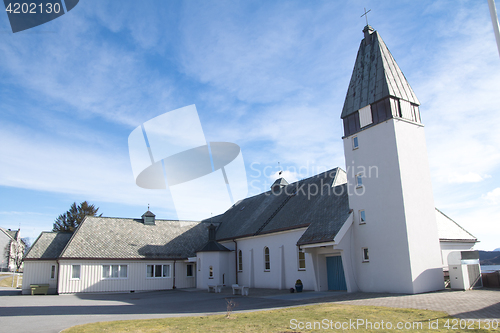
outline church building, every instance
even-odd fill
[[[455,250],[470,250],[478,240],[448,217],[435,208],[423,125],[421,121],[418,99],[378,32],[367,24],[358,52],[341,115],[344,132],[345,171],[338,167],[306,179],[290,184],[283,178],[277,179],[269,191],[239,201],[220,216],[198,222],[157,220],[149,210],[139,219],[87,217],[74,234],[42,233],[25,258],[25,277],[23,281],[23,292],[28,293],[30,284],[50,283],[53,292],[63,293],[153,290],[191,287],[206,288],[210,285],[238,285],[253,288],[290,289],[299,278],[306,290],[326,291],[331,290],[404,293],[413,294],[443,289],[448,252]]]

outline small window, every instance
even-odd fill
[[[188,277],[192,277],[193,275],[193,265],[191,264],[189,264],[186,266],[187,270],[186,276]]]
[[[81,266],[79,265],[72,265],[72,279],[80,279],[80,270]]]
[[[56,267],[57,266],[53,265],[51,267],[50,279],[55,279]]]
[[[242,253],[242,252],[243,251],[239,250],[238,255],[238,271],[241,272],[243,271]]]
[[[361,224],[365,224],[366,222],[366,217],[365,210],[360,210],[359,213],[359,223]]]
[[[120,278],[127,278],[128,276],[128,266],[126,265],[102,265],[102,278],[108,279],[109,278],[115,279]]]
[[[306,268],[305,256],[305,252],[304,251],[299,249],[298,252],[298,270],[305,270]]]
[[[163,265],[162,277],[167,278],[171,277],[170,276],[170,265]]]
[[[356,177],[356,185],[358,188],[363,186],[362,177],[363,179],[363,174],[357,174]]]
[[[352,142],[353,150],[360,148],[359,147],[358,137],[356,136],[355,135],[352,139]]]
[[[266,247],[264,249],[264,270],[266,271],[270,271],[270,254],[269,249],[270,248]]]
[[[368,248],[362,248],[363,260],[363,262],[369,262],[369,257]]]
[[[212,279],[213,279],[213,266],[209,266],[209,278]]]

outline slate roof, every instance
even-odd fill
[[[436,220],[438,228],[438,236],[441,241],[458,241],[477,242],[477,238],[464,229],[454,221],[436,208]]]
[[[367,45],[364,39],[361,41],[342,112],[341,119],[366,106],[384,98],[390,96],[405,100],[414,104],[420,105],[419,101],[395,60],[377,31],[373,31],[371,35],[371,43]],[[368,26],[364,28],[374,29]]]
[[[208,241],[208,232],[206,223],[188,221],[156,220],[154,225],[145,225],[141,219],[98,217],[87,216],[77,230],[60,257],[64,259],[72,258],[85,259],[183,259],[195,256],[195,251]]]
[[[18,239],[17,238],[17,235],[19,231],[20,230],[12,230],[1,228],[0,229],[0,230],[4,232],[6,235],[10,237],[14,240]]]
[[[24,260],[54,260],[58,258],[72,236],[72,233],[52,232],[42,232],[41,234],[34,243],[25,257]]]
[[[335,168],[321,174],[287,185],[280,191],[269,191],[243,200],[234,205],[219,218],[221,222],[216,235],[218,241],[305,227],[307,228],[297,244],[304,244],[331,241],[346,220],[349,214],[349,207],[346,184],[342,184],[334,188],[330,187],[339,169]]]

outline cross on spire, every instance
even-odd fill
[[[364,8],[364,12],[365,11],[363,15],[359,16],[361,17],[365,16],[366,20],[366,24],[368,27],[368,20],[367,15],[369,11],[370,13],[371,9],[367,11],[366,12],[366,8]]]

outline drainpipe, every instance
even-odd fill
[[[176,261],[174,258],[173,271],[173,288],[171,289],[176,289],[175,282],[175,271]]]
[[[236,280],[236,284],[238,284],[238,252],[237,243],[233,238],[233,242],[235,243],[235,272]]]
[[[59,290],[59,276],[60,268],[60,264],[58,259],[56,259],[57,266],[56,283],[56,293],[58,296],[59,292],[58,292]]]

